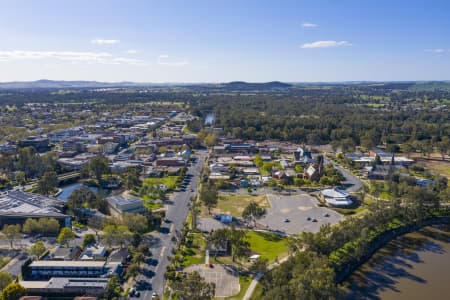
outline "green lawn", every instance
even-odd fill
[[[235,217],[241,217],[243,211],[248,204],[253,201],[260,205],[262,207],[270,207],[268,200],[266,195],[244,194],[219,194],[219,198],[218,200],[217,207],[212,209],[211,213],[215,214],[224,213],[229,214]],[[203,207],[202,216],[208,216],[207,208]]]
[[[181,249],[184,251],[184,257],[182,266],[185,268],[191,265],[204,263],[205,259],[205,254],[206,240],[205,236],[201,233],[190,233],[188,237],[192,239],[192,244],[188,244]]]
[[[276,258],[280,259],[287,254],[288,248],[285,238],[279,236],[271,233],[250,231],[247,233],[248,241],[252,250],[253,251],[261,255],[261,257],[267,259],[271,262],[275,261]]]
[[[147,185],[151,185],[162,184],[166,185],[169,190],[172,190],[176,188],[178,178],[180,177],[178,176],[166,176],[168,177],[158,178],[149,178],[145,179],[144,183],[142,184]]]

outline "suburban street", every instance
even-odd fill
[[[180,191],[174,193],[171,198],[167,202],[167,207],[166,216],[167,222],[162,224],[160,231],[148,238],[149,247],[153,255],[147,262],[143,268],[142,274],[137,278],[136,282],[137,290],[141,292],[139,299],[151,299],[153,291],[160,296],[162,295],[165,283],[164,274],[170,262],[167,257],[173,255],[171,250],[178,247],[177,235],[181,230],[188,214],[190,197],[197,193],[197,187],[207,153],[206,151],[198,151],[195,156],[198,160],[189,167],[187,174],[192,174],[190,183],[184,192]]]

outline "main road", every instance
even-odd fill
[[[164,274],[170,263],[168,256],[173,256],[172,249],[178,248],[178,235],[181,230],[188,215],[190,198],[197,193],[197,188],[207,152],[205,151],[197,151],[195,155],[197,161],[188,168],[187,174],[192,174],[191,181],[185,191],[181,191],[175,192],[167,203],[166,217],[167,221],[161,225],[160,230],[156,233],[151,235],[147,240],[151,251],[153,255],[146,263],[143,268],[142,274],[138,276],[136,286],[138,291],[140,291],[140,297],[137,299],[151,299],[154,291],[161,297],[163,292],[165,283]]]

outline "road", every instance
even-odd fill
[[[363,184],[361,180],[356,176],[346,169],[332,161],[326,158],[325,159],[324,161],[326,165],[327,164],[331,163],[334,167],[336,169],[340,171],[343,176],[344,176],[345,180],[343,184],[343,188],[349,193],[353,193],[357,192],[363,188]]]
[[[197,187],[207,153],[206,151],[200,151],[196,153],[197,162],[190,166],[187,173],[193,175],[189,185],[185,192],[175,192],[167,204],[166,218],[169,221],[162,225],[160,231],[148,238],[149,247],[153,255],[144,265],[142,274],[138,276],[136,286],[138,291],[140,291],[140,297],[135,299],[151,299],[152,293],[155,292],[161,296],[163,292],[165,283],[164,274],[171,262],[166,258],[173,255],[171,250],[178,247],[177,235],[181,230],[188,214],[190,198],[197,193]]]

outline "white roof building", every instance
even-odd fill
[[[328,205],[336,207],[342,207],[351,205],[353,202],[350,197],[349,193],[346,192],[342,190],[335,188],[331,189],[326,189],[321,191],[321,196],[323,200],[327,202]]]

